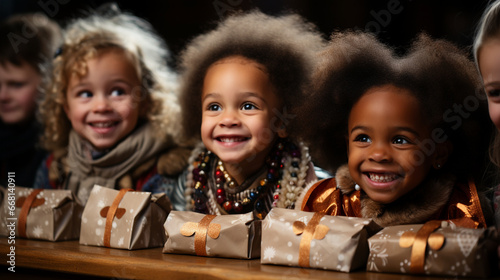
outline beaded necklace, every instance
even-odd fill
[[[246,180],[239,186],[226,170],[223,163],[211,152],[204,149],[193,162],[192,173],[187,183],[191,190],[186,190],[190,204],[188,208],[197,212],[220,215],[222,209],[229,214],[247,213],[253,211],[255,216],[262,219],[272,207],[294,208],[294,204],[304,187],[310,158],[306,147],[300,143],[299,148],[287,139],[280,139],[274,146],[266,160],[265,166],[258,172]],[[256,188],[250,188],[257,178],[261,178],[265,170],[265,178],[260,180]]]

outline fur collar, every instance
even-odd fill
[[[416,188],[395,202],[388,204],[381,204],[370,199],[365,193],[361,192],[361,210],[363,218],[371,218],[378,224],[385,227],[390,225],[423,223],[430,218],[447,203],[448,198],[452,193],[456,180],[454,176],[450,174],[443,174],[439,176],[431,178],[423,182]],[[337,170],[336,177],[337,185],[343,194],[351,194],[355,189],[355,184],[348,170],[347,165],[343,165]]]

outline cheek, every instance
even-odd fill
[[[202,120],[200,130],[202,140],[204,140],[210,137],[213,127],[212,123],[209,118],[203,117],[202,116]]]
[[[489,102],[488,104],[489,108],[489,114],[492,121],[494,123],[498,130],[500,130],[500,104],[496,103]]]
[[[29,87],[22,90],[24,91],[17,93],[19,94],[14,95],[14,97],[17,101],[19,105],[23,107],[23,109],[27,111],[32,110],[35,108],[36,100],[38,93],[36,87]]]
[[[122,118],[130,122],[137,122],[137,120],[139,116],[139,106],[137,103],[131,102],[130,103],[122,104],[118,109],[117,107],[117,111],[119,111]]]

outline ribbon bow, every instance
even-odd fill
[[[211,223],[216,216],[214,215],[205,215],[199,223],[187,222],[182,226],[180,231],[182,235],[187,237],[195,235],[195,251],[196,255],[201,256],[207,256],[206,249],[206,239],[208,234],[212,239],[216,239],[220,236],[221,226],[220,224]]]
[[[417,233],[409,231],[405,232],[401,237],[399,243],[400,247],[405,248],[412,247],[411,254],[411,258],[410,273],[424,273],[425,255],[426,248],[428,243],[430,248],[437,251],[437,250],[441,249],[444,243],[445,239],[444,235],[437,233],[432,233],[441,226],[441,221],[430,221],[424,224]]]
[[[299,266],[304,267],[310,267],[310,260],[309,262],[310,255],[310,248],[312,239],[320,240],[324,238],[329,230],[327,226],[319,224],[320,220],[324,215],[324,213],[315,213],[307,225],[300,221],[295,221],[293,224],[293,230],[296,235],[302,235],[299,250]]]
[[[126,209],[124,208],[117,208],[116,210],[115,217],[119,219],[126,213]],[[102,208],[100,212],[100,216],[103,218],[107,218],[108,213],[110,209],[110,206],[105,206],[107,207]]]

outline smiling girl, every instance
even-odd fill
[[[100,13],[76,20],[65,29],[63,46],[54,61],[55,67],[51,83],[42,107],[43,118],[45,125],[44,144],[52,153],[39,170],[35,188],[65,188],[73,191],[85,203],[94,184],[112,188],[132,188],[137,190],[167,193],[176,209],[182,210],[185,204],[182,190],[175,190],[169,185],[185,167],[190,150],[177,145],[179,107],[175,93],[174,75],[166,66],[167,51],[161,39],[155,35],[150,24],[134,16],[122,13],[112,6],[102,16]]]
[[[479,84],[473,65],[464,54],[451,44],[444,41],[433,40],[423,35],[418,38],[406,56],[397,58],[390,49],[367,33],[335,33],[330,44],[320,55],[323,59],[315,74],[314,99],[298,111],[302,118],[304,138],[314,131],[328,131],[308,138],[312,148],[318,148],[324,156],[318,155],[326,165],[337,169],[336,177],[317,182],[305,191],[299,202],[302,210],[323,212],[332,215],[371,218],[382,226],[421,223],[431,220],[451,220],[458,225],[475,228],[488,226],[491,222],[491,211],[488,200],[481,193],[482,188],[479,180],[485,163],[485,144],[488,140],[488,130],[482,130],[486,114],[481,100],[474,95]],[[319,123],[319,127],[309,128],[311,123]],[[318,146],[317,143],[331,143],[327,146]],[[320,123],[325,118],[325,114],[329,114],[329,119]]]
[[[296,200],[307,182],[317,179],[307,150],[287,127],[295,116],[290,113],[304,98],[314,63],[314,53],[322,47],[322,38],[311,26],[295,15],[272,17],[259,12],[251,12],[230,17],[220,24],[215,30],[196,38],[189,44],[182,57],[183,78],[181,89],[181,101],[184,117],[184,130],[187,135],[201,139],[202,143],[194,152],[191,160],[193,164],[189,172],[186,195],[187,209],[210,214],[232,214],[253,212],[257,218],[263,218],[272,207],[295,208]]]

